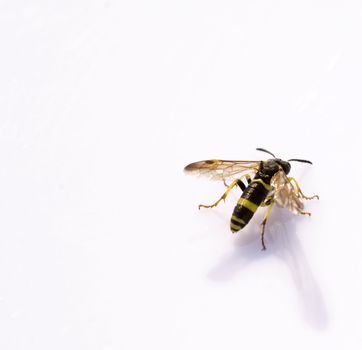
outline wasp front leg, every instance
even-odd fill
[[[305,196],[301,190],[298,183],[295,178],[291,177],[288,177],[288,179],[289,181],[294,183],[296,187],[298,192],[302,197],[303,199],[310,200],[314,199],[314,198],[319,200],[319,196],[318,195],[314,195],[309,197],[310,196]],[[307,215],[310,213],[305,213]],[[303,215],[304,213],[304,212],[302,213]]]
[[[198,206],[200,210],[201,207],[206,208],[212,208],[218,205],[221,200],[225,200],[227,196],[231,190],[233,188],[237,185],[243,190],[245,189],[245,185],[244,184],[241,180],[241,178],[233,181],[232,182],[224,193],[216,202],[210,205],[205,205],[201,204]],[[225,181],[224,179],[224,184],[227,185]]]

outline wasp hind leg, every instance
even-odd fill
[[[230,185],[227,185],[225,181],[224,182],[225,186],[229,187],[227,189],[221,197],[214,203],[210,205],[205,205],[201,204],[197,207],[200,209],[201,207],[206,208],[212,208],[218,205],[221,200],[225,200],[231,189],[237,185],[243,190],[246,188],[244,184],[241,180],[242,179],[237,179],[233,181],[232,182]]]
[[[262,203],[261,206],[268,206],[268,209],[266,214],[261,224],[262,227],[261,232],[261,238],[262,250],[266,250],[266,248],[264,239],[265,229],[266,223],[272,209],[274,202],[272,198],[268,196],[267,200]]]
[[[245,174],[244,176],[237,180],[235,181],[238,181],[238,184],[242,191],[246,188],[244,184],[241,180],[243,178],[245,178],[246,179],[248,184],[250,184],[252,180],[249,174]],[[226,187],[230,187],[229,186],[226,182],[224,178],[223,181],[223,182]]]
[[[291,177],[288,177],[289,181],[294,183],[296,187],[298,192],[302,197],[303,198],[307,200],[318,199],[319,201],[319,197],[318,195],[314,195],[309,197],[310,196],[305,196],[301,190],[298,183],[295,178]],[[310,217],[310,213],[302,212],[300,213],[304,215],[309,215]]]

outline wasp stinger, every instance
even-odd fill
[[[199,161],[186,166],[185,171],[189,173],[207,176],[211,179],[216,180],[222,180],[227,187],[226,191],[216,202],[211,205],[199,205],[199,207],[210,208],[217,206],[221,200],[225,200],[232,188],[238,185],[242,191],[242,194],[234,209],[233,213],[231,217],[230,228],[233,233],[238,231],[245,227],[251,219],[259,206],[268,206],[266,214],[262,222],[261,236],[262,250],[266,249],[264,240],[265,226],[274,203],[281,207],[285,207],[295,214],[312,215],[308,212],[303,211],[304,207],[303,200],[319,199],[318,195],[308,197],[303,194],[296,180],[292,177],[288,177],[291,167],[289,162],[294,161],[312,164],[310,161],[301,159],[290,159],[287,161],[277,158],[270,152],[262,148],[256,149],[270,154],[274,158],[264,161],[210,160]],[[226,179],[235,178],[230,185],[226,185]],[[246,185],[243,180],[247,182]]]

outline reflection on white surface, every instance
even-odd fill
[[[313,327],[319,329],[325,329],[328,324],[328,314],[326,304],[312,270],[306,258],[298,238],[296,230],[296,223],[297,219],[289,214],[278,210],[278,214],[269,220],[267,227],[266,239],[267,243],[267,250],[260,253],[260,237],[249,229],[246,235],[243,231],[235,242],[235,248],[233,253],[225,257],[210,271],[209,276],[212,279],[221,281],[226,279],[240,277],[235,274],[242,274],[242,270],[252,263],[258,263],[258,259],[264,259],[270,256],[275,256],[282,260],[284,264],[288,267],[301,303],[302,313],[308,323]]]

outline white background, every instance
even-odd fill
[[[362,6],[360,1],[89,1],[2,1],[0,5],[0,325],[0,349],[17,349],[360,349],[362,344],[362,318],[361,141],[362,52],[361,48]],[[243,159],[268,159],[267,155],[254,150],[263,146],[282,158],[307,158],[315,165],[293,163],[292,172],[306,194],[319,194],[321,199],[305,204],[313,217],[297,217],[278,207],[272,212],[266,233],[267,251],[261,251],[259,232],[264,209],[257,213],[246,229],[233,236],[229,229],[229,217],[240,193],[237,188],[217,209],[197,211],[197,204],[214,202],[225,188],[221,183],[188,177],[181,171],[188,162],[210,158]]]

